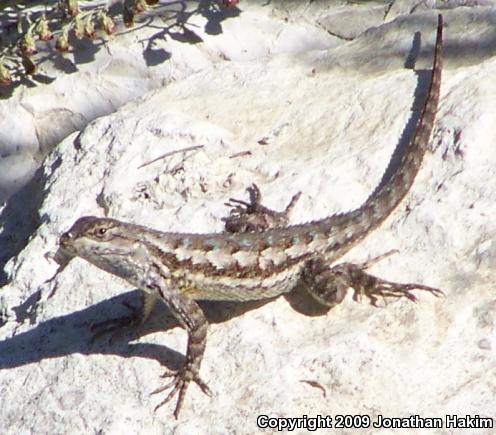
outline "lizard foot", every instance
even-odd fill
[[[266,230],[270,228],[283,227],[287,225],[289,214],[301,195],[301,192],[294,195],[287,206],[284,211],[280,212],[267,208],[261,204],[261,200],[262,196],[260,190],[256,184],[252,184],[247,190],[250,198],[249,202],[232,198],[224,205],[231,207],[230,216],[221,219],[225,222],[226,231],[232,233],[258,232]]]
[[[175,418],[177,419],[181,409],[186,393],[188,387],[191,381],[195,382],[206,395],[211,396],[211,391],[205,382],[189,367],[187,363],[182,369],[176,372],[166,372],[160,377],[164,378],[171,377],[172,379],[169,383],[154,390],[151,394],[156,394],[166,390],[167,389],[172,388],[168,395],[155,407],[154,412],[161,407],[170,401],[177,392],[178,397],[174,413]]]
[[[326,264],[324,260],[320,258],[308,261],[303,271],[302,278],[308,292],[321,303],[328,306],[333,306],[341,302],[344,298],[349,287],[354,290],[353,300],[358,301],[364,296],[368,298],[373,306],[377,306],[378,297],[386,298],[390,297],[397,298],[405,297],[413,302],[417,302],[417,297],[410,291],[415,290],[428,291],[437,297],[444,294],[440,289],[420,284],[412,283],[403,284],[382,279],[367,273],[363,271],[379,260],[393,253],[389,252],[363,264],[342,263],[330,268]]]

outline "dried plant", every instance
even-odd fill
[[[108,9],[105,1],[61,0],[5,0],[0,2],[0,61],[0,86],[11,86],[21,82],[24,77],[34,75],[37,71],[37,65],[41,62],[36,56],[41,45],[45,44],[53,46],[60,53],[68,52],[75,49],[70,42],[72,38],[93,40],[98,37],[103,37],[114,34],[118,27],[132,28],[136,21],[148,11],[161,5],[159,0],[114,0]],[[210,3],[221,3],[223,7],[229,8],[238,4],[240,0],[223,0],[219,2],[207,2]]]

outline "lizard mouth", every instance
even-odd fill
[[[59,246],[62,248],[67,248],[70,241],[71,241],[72,237],[71,233],[70,232],[66,232],[64,233],[63,233],[59,240]]]
[[[58,244],[59,244],[59,251],[60,251],[67,255],[68,254],[74,255],[74,239],[75,241],[74,234],[70,232],[72,231],[67,231],[60,236]]]
[[[76,255],[72,252],[70,243],[71,239],[71,235],[68,233],[64,233],[59,240],[59,246],[57,250],[53,255],[53,259],[61,266],[66,266],[70,260]]]

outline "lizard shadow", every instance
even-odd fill
[[[103,301],[86,308],[39,323],[35,328],[15,335],[0,342],[0,370],[27,365],[46,359],[63,357],[75,353],[88,355],[93,354],[106,354],[117,355],[125,358],[138,357],[155,360],[170,370],[178,370],[184,363],[185,358],[183,354],[167,347],[166,345],[142,342],[132,342],[136,339],[153,333],[165,331],[180,326],[168,308],[162,301],[158,301],[148,320],[138,327],[109,334],[95,340],[91,327],[100,322],[125,316],[129,314],[127,306],[140,306],[140,290],[134,290]],[[273,298],[259,301],[238,302],[200,301],[198,302],[210,324],[225,322],[271,302]]]

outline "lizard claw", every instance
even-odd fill
[[[349,265],[353,270],[349,275],[353,275],[354,281],[351,286],[354,291],[354,300],[360,296],[364,296],[368,298],[373,306],[377,306],[377,297],[379,296],[384,299],[389,298],[400,298],[404,297],[414,303],[418,303],[418,297],[411,292],[413,290],[420,290],[427,291],[436,297],[445,295],[440,289],[415,283],[410,283],[404,284],[386,280],[377,277],[366,273],[362,269],[352,267],[355,265]]]
[[[171,391],[168,394],[154,409],[154,413],[161,407],[170,401],[177,392],[178,397],[174,413],[174,417],[177,419],[181,409],[186,393],[186,391],[191,381],[195,382],[206,395],[210,396],[212,395],[211,391],[207,385],[197,374],[192,371],[189,367],[185,366],[180,370],[176,372],[166,372],[160,376],[163,378],[172,377],[172,381],[154,390],[151,394],[152,395],[162,392],[172,387]]]

